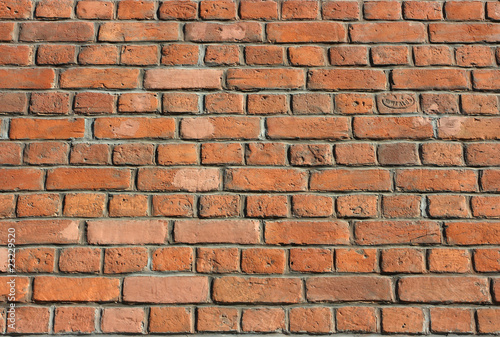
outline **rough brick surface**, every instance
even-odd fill
[[[181,334],[358,335],[500,335],[500,119],[500,2],[489,0],[0,0],[0,305],[0,334],[25,335],[160,335]],[[16,327],[9,326],[9,306],[16,301]],[[8,283],[14,271],[9,265],[15,247],[16,285]]]

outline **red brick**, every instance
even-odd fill
[[[246,215],[249,217],[265,218],[282,217],[286,217],[288,213],[288,201],[286,196],[280,195],[250,195],[246,197]]]
[[[163,46],[162,50],[162,54],[161,63],[167,65],[193,65],[197,64],[198,60],[199,47],[197,45],[181,44],[169,44]]]
[[[139,113],[146,112],[156,112],[158,109],[158,99],[156,94],[148,93],[128,93],[119,95],[118,104],[118,111],[123,112],[135,112]]]
[[[423,20],[427,21],[436,20],[442,20],[443,18],[442,3],[435,1],[404,1],[403,6],[404,18],[408,20]]]
[[[396,165],[400,166],[405,165],[418,165],[420,164],[417,144],[413,143],[405,143],[402,142],[398,143],[379,144],[377,153],[378,155],[378,160],[381,165]]]
[[[263,114],[286,114],[289,110],[287,96],[283,95],[252,94],[247,96],[247,108],[248,114],[256,115]]]
[[[193,249],[189,247],[170,247],[166,248],[160,248],[155,250],[152,255],[152,270],[159,271],[191,271],[193,263]]]
[[[56,252],[54,248],[45,248],[30,248],[18,249],[15,255],[16,261],[15,266],[16,272],[23,273],[36,273],[40,272],[51,273],[54,271],[54,266],[55,256]]]
[[[110,1],[98,1],[86,0],[84,1],[78,1],[76,7],[76,16],[81,19],[100,20],[98,19],[107,20],[112,19],[114,15],[114,4]]]
[[[251,143],[247,145],[246,156],[246,161],[247,165],[286,165],[286,161],[287,157],[286,152],[286,145],[282,143]]]
[[[392,283],[391,278],[375,276],[334,276],[332,277],[311,277],[306,280],[306,292],[308,301],[313,302],[329,302],[376,301],[393,301],[392,288]]]
[[[29,144],[25,147],[24,154],[24,162],[30,164],[48,165],[57,164],[67,164],[68,162],[69,145],[65,143],[59,142],[34,142]]]
[[[500,330],[500,324],[497,319],[499,314],[500,314],[500,310],[496,308],[491,308],[489,309],[483,308],[477,310],[477,317],[478,331],[481,333],[490,333],[497,334]]]
[[[61,301],[62,302],[113,302],[118,300],[120,295],[120,280],[117,278],[91,277],[66,277],[40,276],[35,278],[34,285],[33,299],[36,301],[47,302]]]
[[[38,194],[19,195],[17,203],[17,217],[51,217],[58,216],[60,212],[60,205],[61,203],[59,194],[51,193],[42,193]]]
[[[454,245],[473,245],[494,244],[498,244],[500,241],[500,222],[445,222],[447,242]]]
[[[377,217],[378,201],[378,197],[374,195],[342,195],[337,197],[336,201],[336,205],[337,213],[339,217],[354,217],[358,218],[371,217]]]
[[[276,1],[270,0],[242,0],[240,4],[240,15],[241,19],[267,20],[278,19],[278,5]]]
[[[246,168],[232,168],[225,171],[224,185],[226,190],[233,191],[304,191],[307,187],[307,175],[305,171],[295,169],[255,168],[250,167]]]
[[[348,272],[363,273],[376,272],[377,266],[377,249],[335,249],[335,263],[337,272]]]
[[[500,26],[489,23],[429,23],[429,38],[431,43],[460,43],[483,42],[498,42],[500,39],[498,36],[498,32],[500,32]]]
[[[31,46],[21,45],[0,45],[0,65],[16,65],[20,66],[32,64],[33,50]]]
[[[85,115],[113,113],[115,112],[115,97],[113,94],[90,92],[80,92],[75,95],[74,106],[74,111],[78,114],[83,114]]]
[[[201,149],[201,158],[202,164],[214,165],[215,164],[228,164],[239,165],[243,164],[243,149],[242,144],[236,143],[203,143]]]
[[[164,244],[168,236],[167,229],[168,221],[160,220],[93,220],[87,222],[87,240],[89,244],[134,244],[138,245],[147,244]],[[144,233],[140,236],[136,235],[139,229]]]
[[[428,212],[430,217],[441,218],[469,217],[468,204],[466,197],[461,195],[428,195]]]
[[[43,0],[38,2],[35,10],[35,16],[38,18],[55,18],[59,19],[70,18],[72,14],[74,4],[72,0]]]
[[[319,22],[284,22],[268,23],[266,29],[268,41],[272,43],[325,43],[346,42],[347,34],[344,26],[337,22]]]
[[[390,171],[379,169],[361,169],[357,170],[343,169],[328,169],[326,170],[312,172],[310,182],[310,189],[316,191],[389,191],[392,185]]]
[[[197,94],[187,93],[165,93],[163,96],[163,112],[170,114],[197,113],[199,112],[199,97]]]
[[[290,309],[289,320],[290,318],[290,331],[295,332],[320,333],[328,333],[333,331],[333,320],[331,308],[323,307],[313,307],[311,308],[294,308]]]
[[[26,112],[28,104],[27,105],[28,101],[25,93],[9,92],[0,92],[0,102],[2,102],[2,106],[0,108],[1,113],[23,114]]]
[[[278,65],[283,64],[284,48],[277,46],[249,46],[245,48],[245,60],[247,64],[252,65]]]
[[[467,90],[469,87],[467,75],[466,71],[461,69],[397,69],[392,71],[392,83],[391,85],[393,89],[428,90]]]
[[[256,308],[254,309],[244,309],[242,315],[242,330],[250,332],[272,332],[281,331],[285,330],[285,314],[283,309],[275,308]]]
[[[471,46],[461,46],[456,48],[455,53],[458,66],[475,67],[484,67],[491,66],[495,65],[495,59],[493,51],[489,46],[475,45]]]
[[[30,42],[36,42],[40,41],[47,42],[82,42],[93,41],[94,37],[94,24],[87,22],[26,22],[21,24],[21,30],[19,36],[19,41]]]
[[[440,139],[467,140],[480,140],[499,139],[499,135],[496,131],[500,125],[500,118],[483,118],[477,117],[473,118],[467,117],[443,117],[438,122],[438,134]]]
[[[179,24],[171,22],[104,22],[100,27],[98,37],[98,41],[105,42],[111,42],[154,41],[177,41],[179,38]]]
[[[31,288],[31,282],[30,278],[26,277],[16,277],[15,285],[11,288],[12,283],[6,283],[12,281],[10,276],[0,276],[1,283],[0,290],[0,298],[3,302],[7,302],[9,297],[13,296],[16,302],[28,302],[30,298]],[[11,289],[14,290],[15,288],[15,295],[10,295]]]
[[[37,56],[37,64],[50,65],[76,64],[76,46],[70,45],[42,45],[38,47]]]
[[[127,169],[107,168],[82,168],[74,167],[72,168],[57,168],[49,170],[47,174],[46,185],[47,190],[94,190],[113,189],[122,190],[130,188],[131,184],[131,171]]]
[[[117,117],[115,118],[99,118],[95,120],[94,129],[95,137],[103,139],[136,139],[147,138],[168,139],[173,138],[175,130],[175,121],[171,118],[165,118],[161,117],[157,118],[141,117]]]
[[[439,223],[433,221],[417,220],[413,221],[397,220],[387,221],[370,220],[356,221],[354,231],[355,229],[356,243],[364,245],[397,244],[414,244],[437,243],[441,243],[441,233]]]
[[[122,47],[121,52],[121,64],[126,65],[137,65],[141,66],[152,65],[156,65],[158,62],[158,47],[155,45],[128,45]]]
[[[424,24],[415,22],[385,22],[383,23],[356,23],[351,25],[349,32],[350,37],[352,42],[359,43],[399,43],[403,42],[410,43],[421,43],[425,41],[426,31]]]
[[[285,271],[286,259],[284,250],[278,249],[258,248],[242,249],[241,262],[241,268],[244,273],[253,274],[283,274]]]
[[[470,276],[443,277],[429,276],[420,276],[418,277],[404,277],[399,280],[398,285],[398,292],[400,300],[407,302],[428,303],[443,302],[452,303],[456,302],[463,303],[482,303],[490,301],[490,295],[488,289],[488,282],[486,278]]]
[[[259,222],[252,220],[201,220],[179,220],[174,222],[174,241],[180,243],[228,243],[251,244],[259,243],[260,239],[260,235]]]
[[[363,46],[339,46],[335,47],[331,47],[329,50],[330,63],[335,66],[362,66],[368,64],[368,51],[367,47]]]
[[[204,218],[220,218],[235,217],[239,216],[240,208],[240,199],[238,195],[202,195],[199,199],[199,205],[198,216]]]
[[[336,94],[335,97],[335,102],[336,110],[341,114],[372,114],[375,106],[375,103],[372,96],[368,94]]]
[[[210,332],[225,331],[238,331],[240,318],[239,310],[235,308],[215,307],[202,307],[197,309],[197,330],[205,332],[206,331]]]
[[[400,20],[402,12],[401,6],[401,2],[397,1],[368,1],[364,3],[363,11],[364,9],[364,18],[368,20]]]
[[[486,2],[486,4],[487,18],[493,20],[497,21],[500,20],[500,7],[498,3],[494,2]]]
[[[382,212],[384,217],[395,218],[401,217],[402,218],[416,218],[420,216],[421,212],[420,205],[421,207],[421,197],[417,195],[407,195],[403,194],[399,195],[384,195],[382,201]]]
[[[461,144],[453,143],[447,143],[433,142],[431,143],[426,143],[422,144],[421,148],[422,158],[422,163],[426,165],[447,166],[463,166],[463,149]]]
[[[205,0],[200,2],[200,17],[205,20],[236,20],[236,11],[237,5],[234,1],[230,0]]]
[[[65,306],[55,308],[54,321],[54,332],[57,333],[91,333],[95,331],[95,323],[96,307],[82,307]]]
[[[198,3],[193,1],[166,1],[161,3],[159,10],[159,15],[160,19],[167,20],[173,20],[177,19],[182,20],[192,20],[197,17],[198,7]]]
[[[282,3],[281,18],[284,20],[312,19],[317,19],[319,10],[318,1],[314,1],[310,0],[308,1],[290,0]]]
[[[367,307],[341,307],[336,310],[336,314],[337,328],[339,331],[354,332],[377,332],[377,320],[375,308]]]
[[[204,61],[206,65],[236,65],[240,64],[240,51],[237,45],[208,45],[206,49]]]
[[[302,299],[302,284],[300,279],[296,278],[247,278],[232,276],[225,276],[227,277],[216,278],[213,282],[212,296],[215,301],[221,303],[288,303],[299,303]]]
[[[406,46],[399,46],[374,46],[370,49],[371,57],[373,65],[408,65],[409,48]]]
[[[16,225],[16,231],[18,235],[16,242],[17,245],[30,244],[74,244],[79,242],[80,234],[79,225],[77,221],[67,220],[34,220],[12,221],[3,220],[5,221],[0,222],[0,230],[5,236],[7,238],[7,231],[9,227]],[[6,245],[7,239],[1,241]],[[58,232],[58,235],[53,234]]]
[[[152,203],[152,211],[154,216],[160,216],[183,217],[192,217],[194,213],[194,197],[191,195],[175,194],[170,195],[154,195]]]
[[[2,194],[0,197],[0,218],[6,218],[13,217],[14,215],[16,204],[15,194]],[[2,261],[7,261],[7,258]]]
[[[109,248],[105,249],[104,262],[104,273],[109,274],[130,273],[143,271],[146,269],[148,262],[148,252],[147,248],[139,247],[117,247],[115,248]]]
[[[71,150],[70,157],[70,163],[73,164],[102,165],[106,165],[109,161],[109,148],[107,144],[89,144],[82,143],[78,144],[74,144]]]
[[[13,41],[14,37],[14,31],[16,24],[13,22],[0,22],[0,41],[3,41],[8,42]]]
[[[444,10],[446,15],[446,19],[452,21],[460,20],[461,21],[475,21],[484,19],[484,6],[485,4],[479,1],[447,1],[444,5]]]
[[[332,107],[331,96],[327,94],[322,94],[308,93],[306,94],[296,94],[292,96],[292,109],[294,114],[329,114],[333,112]]]
[[[240,263],[240,257],[238,248],[223,248],[197,248],[196,267],[196,271],[200,273],[225,273],[238,272]]]
[[[491,95],[465,94],[467,95],[461,95],[461,102],[462,110],[465,114],[474,115],[496,115],[500,113],[498,100],[498,96]]]
[[[447,46],[438,46],[432,45],[430,46],[413,46],[413,52],[415,61],[415,65],[420,66],[427,66],[448,65],[452,65],[453,61],[452,50]]]
[[[192,332],[192,316],[190,308],[180,307],[151,307],[149,319],[149,331],[153,333],[161,332],[170,333]]]
[[[473,333],[473,320],[472,313],[471,309],[455,308],[435,307],[430,309],[431,321],[431,331],[439,333]]]
[[[81,47],[80,51],[78,55],[78,63],[86,65],[111,65],[118,64],[119,52],[117,46],[100,44],[101,45],[90,45]],[[106,3],[104,2],[98,2],[101,3]]]
[[[256,22],[240,22],[227,24],[213,23],[197,22],[195,23],[187,23],[185,26],[185,40],[195,42],[258,42],[262,41],[262,28],[260,24]]]
[[[292,211],[295,216],[302,217],[328,217],[332,215],[333,211],[333,199],[329,196],[306,194],[300,194],[292,196]]]
[[[348,223],[340,220],[334,221],[303,221],[286,220],[282,221],[266,221],[265,226],[265,242],[272,245],[281,244],[348,244],[350,236]]]
[[[162,144],[158,146],[158,153],[157,157],[159,165],[194,165],[198,163],[198,152],[196,144],[180,143],[182,144]]]
[[[176,89],[221,89],[221,85],[222,71],[215,69],[152,69],[146,71],[144,82],[145,89],[159,89],[163,90]]]
[[[338,20],[355,21],[359,20],[360,12],[360,4],[355,1],[327,1],[322,4],[322,13],[323,19],[332,20]]]
[[[316,273],[327,272],[331,272],[333,269],[333,251],[329,249],[317,248],[291,248],[290,251],[290,268],[292,271],[296,271],[305,273],[310,272]]]
[[[148,215],[148,196],[139,194],[121,194],[117,195],[111,195],[109,202],[109,208],[108,212],[110,217],[139,217]]]
[[[316,46],[293,46],[288,48],[288,54],[291,65],[298,66],[326,66],[326,61],[325,51],[322,47]]]
[[[457,95],[453,94],[448,94],[444,93],[438,94],[431,93],[433,94],[421,94],[421,107],[423,112],[427,114],[439,114],[446,113],[455,114],[459,112],[459,109]]]
[[[32,2],[27,0],[4,0],[0,5],[0,19],[29,19],[32,9]]]
[[[308,78],[308,88],[314,90],[331,90],[335,91],[344,90],[384,90],[386,87],[386,77],[383,71],[370,69],[313,69],[309,71]]]
[[[40,169],[24,168],[18,168],[8,169],[4,168],[0,170],[0,190],[4,191],[15,190],[13,191],[22,190],[43,190],[43,173]]]
[[[386,333],[410,333],[412,334],[424,332],[424,313],[421,308],[411,307],[391,307],[382,309],[382,330]]]
[[[92,88],[97,89],[131,89],[139,87],[139,69],[113,68],[108,68],[104,69],[94,68],[71,68],[62,72],[60,76],[60,87],[67,89]]]
[[[460,249],[444,248],[442,249],[432,249],[428,255],[429,270],[430,272],[447,273],[470,273],[472,268],[471,263],[471,257],[469,251]]]
[[[344,117],[271,117],[266,120],[268,138],[277,139],[321,139],[336,140],[349,138],[350,123],[348,118]]]
[[[97,273],[100,271],[101,259],[101,249],[86,247],[77,247],[75,248],[70,248],[64,249],[60,252],[59,263],[59,270],[63,272],[74,273]]]
[[[304,73],[302,69],[284,68],[279,69],[277,68],[262,69],[262,68],[255,69],[229,69],[227,72],[227,82],[229,89],[235,89],[245,91],[251,91],[259,89],[298,89],[303,88],[305,84]]]
[[[208,113],[227,113],[244,114],[244,96],[240,94],[228,93],[216,93],[205,95],[204,103],[205,109]]]
[[[101,323],[101,331],[105,333],[140,333],[143,331],[144,321],[144,317],[145,313],[143,308],[104,308],[102,312]]]
[[[452,169],[404,169],[397,170],[395,183],[398,190],[407,191],[418,191],[423,192],[434,191],[469,192],[477,191],[478,188],[477,179],[478,181],[477,172],[472,170]]]
[[[381,268],[383,272],[390,273],[423,273],[425,270],[425,251],[420,249],[400,248],[391,248],[389,249],[383,249],[381,257]]]
[[[12,328],[9,323],[7,331],[9,333],[23,333],[27,334],[32,333],[42,333],[49,334],[50,309],[46,307],[23,306],[25,307],[19,307],[15,309],[16,318],[14,328]]]
[[[138,190],[145,191],[176,191],[199,192],[204,192],[217,190],[220,185],[220,177],[219,170],[215,168],[160,168],[154,167],[152,168],[140,168],[138,173],[137,184]]]
[[[4,69],[0,69],[0,89],[50,89],[53,87],[55,76],[54,69],[44,68],[6,68]]]
[[[68,114],[70,110],[70,97],[69,93],[57,92],[50,92],[46,93],[32,93],[31,97],[30,106],[30,112],[40,115],[55,115]]]
[[[123,1],[118,2],[117,18],[125,20],[134,19],[139,19],[137,20],[146,19],[154,19],[156,10],[155,6],[155,2],[151,1],[125,0],[121,0]]]
[[[335,157],[337,164],[346,165],[372,165],[376,164],[376,156],[375,147],[373,144],[363,143],[344,143],[335,145]]]
[[[165,277],[143,276],[134,276],[125,278],[123,286],[123,300],[127,302],[152,303],[202,303],[207,302],[208,292],[208,278],[201,276],[169,276]]]
[[[476,271],[481,272],[500,272],[500,249],[476,249],[474,252],[474,266]]]
[[[153,144],[132,143],[116,145],[113,150],[113,163],[116,165],[152,165],[154,161],[154,156],[155,150]]]
[[[488,196],[473,196],[471,199],[471,205],[474,217],[500,218],[500,196],[494,196],[490,195]]]

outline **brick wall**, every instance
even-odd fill
[[[0,210],[1,302],[0,330],[5,333],[130,333],[134,334],[227,332],[424,334],[439,333],[500,334],[500,116],[498,93],[500,89],[500,1],[300,1],[258,0],[146,1],[0,0]],[[11,274],[7,266],[9,232],[16,230],[16,326],[7,326]]]

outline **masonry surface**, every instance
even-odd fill
[[[500,328],[500,70],[500,1],[297,1],[261,0],[146,1],[0,0],[0,302],[0,331],[5,334],[201,334],[218,333],[327,334],[500,334]],[[11,295],[8,242],[15,230],[15,300]],[[15,326],[9,326],[7,307],[15,302]]]

